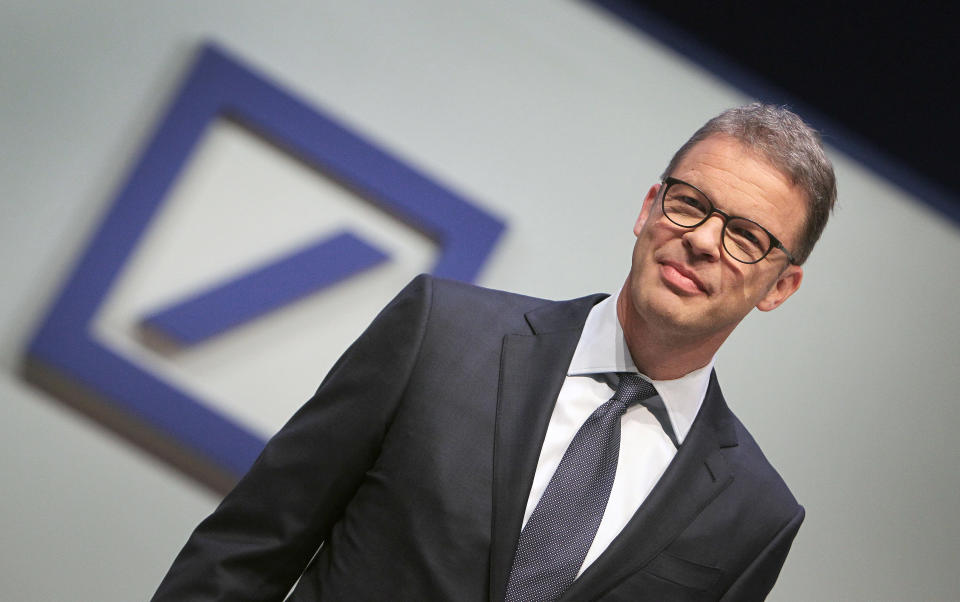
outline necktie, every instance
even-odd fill
[[[521,533],[509,578],[505,598],[505,602],[526,602],[556,600],[574,580],[591,545],[604,513],[616,473],[620,443],[621,417],[629,406],[650,398],[660,401],[654,386],[635,374],[622,374],[614,396],[595,410],[582,425],[570,443],[543,494]],[[676,443],[672,428],[664,428]]]

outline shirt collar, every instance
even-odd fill
[[[705,396],[716,355],[707,364],[677,379],[667,380],[654,380],[638,371],[629,352],[623,331],[616,312],[616,295],[607,298],[594,306],[589,313],[568,370],[567,376],[578,376],[624,372],[637,373],[654,385],[663,400],[678,440],[682,443],[689,431]]]

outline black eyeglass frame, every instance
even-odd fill
[[[667,176],[662,181],[664,185],[660,197],[662,214],[673,224],[683,228],[694,229],[705,223],[717,212],[723,219],[723,226],[721,232],[721,242],[725,252],[733,259],[741,263],[750,265],[758,263],[768,256],[772,248],[779,248],[787,257],[790,264],[796,264],[794,257],[781,242],[778,238],[757,222],[748,218],[731,215],[716,208],[710,197],[697,187],[675,177]],[[725,239],[728,221],[732,219],[740,219],[754,224],[766,233],[770,240],[770,244],[762,256],[753,261],[743,261],[727,250]],[[679,184],[689,187],[698,192],[709,205],[709,210],[701,221],[693,225],[680,224],[670,218],[666,211],[665,204],[666,192],[673,184]]]

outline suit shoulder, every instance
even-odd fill
[[[739,478],[748,482],[752,490],[757,492],[757,503],[772,508],[780,508],[792,515],[802,508],[783,478],[767,457],[753,436],[742,422],[737,417],[733,415],[733,425],[736,430],[739,443],[737,451],[733,456],[737,465]]]
[[[468,304],[491,304],[499,307],[508,306],[528,310],[547,303],[554,303],[549,300],[525,295],[437,277],[426,274],[422,274],[416,277],[413,282],[422,281],[432,288],[433,296],[448,302],[462,302]]]
[[[704,406],[701,410],[706,412],[705,418],[707,422],[715,425],[723,458],[729,463],[734,472],[736,488],[744,488],[749,492],[755,492],[755,504],[768,504],[773,508],[779,508],[794,515],[799,508],[799,504],[782,477],[762,450],[756,440],[744,424],[729,407],[721,390],[716,370],[711,375]]]
[[[566,301],[556,301],[444,279],[422,274],[416,278],[408,287],[419,287],[429,291],[431,307],[431,319],[465,321],[469,321],[481,326],[485,324],[501,324],[516,332],[529,332],[529,326],[525,317],[529,312],[553,307],[576,306],[590,307],[602,296],[597,295]]]

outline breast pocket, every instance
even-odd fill
[[[664,552],[660,554],[644,567],[642,571],[651,574],[675,584],[680,585],[699,591],[707,591],[713,588],[721,577],[722,573],[719,569],[701,564]]]
[[[715,602],[719,597],[717,589],[723,575],[722,570],[663,552],[643,567],[633,572],[630,576],[596,598],[596,602]]]

